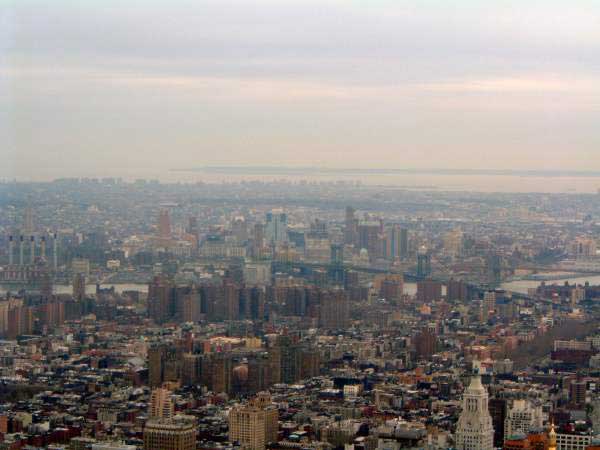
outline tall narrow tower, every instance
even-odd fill
[[[160,238],[165,239],[170,239],[172,236],[170,218],[168,210],[164,209],[159,212],[158,234]]]
[[[53,238],[53,267],[55,274],[57,270],[58,260],[58,244],[57,233],[54,233]]]
[[[19,250],[19,265],[23,266],[22,265],[24,264],[24,236],[22,235],[20,235]]]
[[[30,240],[30,264],[32,264],[33,265],[35,261],[35,239],[34,235],[31,235]]]
[[[14,244],[13,237],[11,234],[9,237],[9,244],[8,248],[9,256],[9,265],[11,265],[13,264],[13,260]]]
[[[25,209],[23,223],[23,232],[27,233],[29,234],[35,232],[34,217],[33,210],[30,206]]]
[[[494,433],[493,429],[492,420],[488,407],[488,395],[487,391],[481,382],[481,377],[477,373],[473,377],[470,385],[463,395],[462,411],[457,424],[456,441],[456,448],[459,450],[493,450],[493,437]]]

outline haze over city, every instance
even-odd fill
[[[600,450],[600,0],[4,0],[0,0],[0,450]]]
[[[169,170],[210,165],[354,168],[400,168],[600,170],[600,57],[600,3],[591,0],[557,1],[256,1],[50,1],[5,1],[1,12],[0,126],[3,160],[0,175],[3,179],[44,180],[67,176],[114,176],[177,179]],[[595,178],[576,190],[594,192],[600,183]],[[423,174],[419,182],[445,186]],[[505,181],[490,181],[500,191]]]

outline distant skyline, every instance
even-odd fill
[[[282,166],[286,167],[532,170],[600,172],[600,2],[589,0],[501,0],[495,1],[387,0],[236,0],[53,1],[9,0],[0,7],[0,179],[44,180],[72,176],[112,176],[153,177],[170,169],[212,166]]]

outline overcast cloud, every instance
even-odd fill
[[[252,0],[18,1],[0,3],[0,143],[3,155],[0,177],[44,179],[76,175],[89,176],[124,175],[124,166],[137,174],[171,168],[220,164],[251,165],[319,165],[335,167],[407,167],[600,170],[600,2],[593,0],[452,1],[448,0],[262,1]]]

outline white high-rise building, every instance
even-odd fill
[[[543,424],[543,415],[541,406],[532,404],[529,400],[517,399],[513,403],[508,412],[504,422],[504,440],[510,439],[511,436],[518,434],[523,434],[527,435],[532,429],[540,429]]]
[[[494,433],[491,416],[488,407],[488,395],[487,391],[482,384],[480,376],[478,374],[473,377],[470,385],[463,395],[462,411],[458,421],[456,436],[456,448],[459,450],[493,450],[493,437]]]

